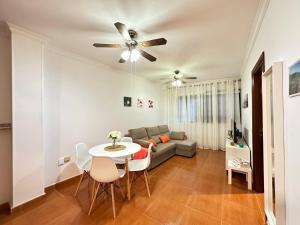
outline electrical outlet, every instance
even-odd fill
[[[67,162],[71,161],[71,157],[69,156],[65,156],[64,159],[64,163],[68,163]]]
[[[60,166],[64,165],[64,158],[62,157],[63,158],[59,158],[58,161],[58,166]]]

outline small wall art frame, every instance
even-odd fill
[[[132,98],[131,97],[127,97],[125,95],[123,99],[124,103],[124,107],[131,107],[132,105]]]
[[[245,95],[243,99],[243,108],[248,108],[248,93],[246,94]]]
[[[148,108],[154,108],[154,101],[152,100],[148,100]]]
[[[299,96],[300,94],[300,60],[297,61],[289,67],[289,95],[290,97]]]
[[[138,108],[142,108],[143,106],[143,100],[141,98],[137,98],[137,106]]]

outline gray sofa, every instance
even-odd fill
[[[133,129],[130,129],[128,134],[133,140],[133,142],[137,143],[144,147],[148,147],[149,143],[148,140],[153,138],[156,142],[158,146],[152,147],[153,155],[149,169],[151,169],[157,166],[168,159],[175,155],[179,155],[187,157],[193,157],[196,153],[196,147],[197,145],[195,141],[187,140],[184,132],[178,132],[170,131],[167,125],[159,125],[161,126],[149,127],[145,127]],[[170,137],[170,141],[166,143],[162,143],[159,138],[160,135],[167,135]]]

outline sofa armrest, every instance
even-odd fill
[[[146,141],[148,140],[139,139],[135,139],[133,142],[138,144],[145,148],[148,148],[150,143],[151,142]],[[156,152],[156,147],[154,146],[152,146],[152,151],[155,152]]]
[[[172,140],[184,140],[186,139],[186,135],[185,132],[181,131],[172,131],[170,137]]]
[[[149,148],[148,147],[150,143],[148,141],[141,139],[135,139],[133,142],[138,144],[145,148]]]

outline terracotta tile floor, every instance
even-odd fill
[[[152,196],[148,198],[143,180],[137,180],[133,187],[133,196],[131,201],[122,200],[120,193],[116,193],[117,218],[113,221],[110,197],[101,197],[97,200],[95,208],[91,216],[87,215],[90,199],[87,189],[88,185],[87,179],[82,186],[77,198],[72,197],[76,187],[75,183],[60,186],[48,192],[46,196],[25,207],[23,207],[11,215],[0,215],[0,224],[11,225],[29,225],[88,224],[95,225],[100,224],[157,225],[172,225],[176,224],[189,225],[264,225],[263,195],[248,191],[246,183],[242,176],[234,175],[233,180],[233,185],[228,185],[224,165],[225,153],[220,151],[200,150],[193,159],[175,156],[160,166],[149,172]]]

